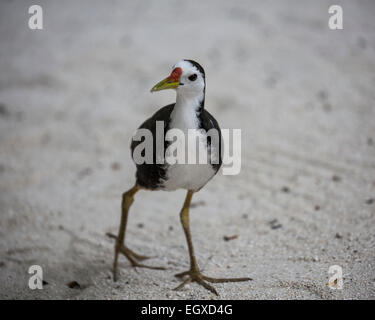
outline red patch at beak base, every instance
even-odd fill
[[[182,69],[179,67],[178,67],[174,69],[169,77],[170,80],[174,82],[178,82],[179,81],[182,74]]]

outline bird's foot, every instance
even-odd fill
[[[146,268],[150,269],[161,270],[165,270],[165,267],[154,266],[146,265],[142,263],[138,262],[149,258],[149,257],[142,255],[136,253],[125,246],[123,245],[116,245],[115,252],[115,261],[113,273],[115,282],[117,279],[117,261],[119,253],[123,254],[129,261],[130,262],[132,267]]]
[[[143,255],[136,253],[124,245],[119,245],[115,246],[117,247],[116,249],[126,257],[127,257],[130,262],[132,263],[132,259],[134,261],[141,261],[146,260],[151,258],[151,257]]]
[[[214,287],[209,284],[208,282],[213,283],[236,282],[240,282],[253,280],[250,278],[214,278],[206,276],[200,273],[199,269],[197,268],[193,268],[189,270],[175,275],[178,278],[182,278],[186,276],[188,276],[188,278],[182,282],[179,286],[178,286],[173,290],[178,290],[185,286],[187,284],[193,282],[195,282],[199,284],[205,288],[218,296],[220,296],[219,295]]]
[[[120,244],[116,242],[115,249],[115,255],[113,269],[113,273],[114,281],[117,281],[117,273],[118,257],[120,253],[124,255],[128,260],[131,264],[132,267],[146,268],[150,269],[161,270],[165,270],[165,267],[151,266],[138,262],[141,261],[151,258],[147,256],[136,253],[130,249],[125,246],[124,244]],[[117,241],[117,237],[112,235],[108,236],[115,238]]]

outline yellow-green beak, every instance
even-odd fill
[[[155,85],[151,90],[151,92],[152,92],[169,89],[174,89],[178,87],[179,83],[179,81],[174,81],[168,77],[166,78]]]
[[[153,92],[168,89],[174,89],[178,87],[180,83],[180,78],[182,74],[182,69],[178,67],[172,71],[171,75],[166,78],[155,85],[151,90],[151,92]]]

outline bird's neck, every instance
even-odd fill
[[[197,111],[204,108],[205,96],[205,90],[204,90],[199,94],[191,94],[179,92],[177,92],[176,99],[176,106],[190,107],[190,109],[194,108]]]
[[[171,114],[171,119],[170,128],[187,129],[194,129],[199,127],[200,123],[200,115],[203,110],[204,106],[204,100],[205,96],[203,91],[201,95],[189,95],[177,93],[176,102],[173,110]]]

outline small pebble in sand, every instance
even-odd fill
[[[234,235],[230,236],[225,236],[223,237],[224,241],[228,241],[236,239],[240,236],[237,235]]]
[[[81,288],[80,284],[76,281],[72,281],[66,284],[69,288],[74,289],[79,289]]]
[[[343,237],[340,233],[336,233],[335,236],[336,239],[342,239]]]
[[[274,219],[268,222],[268,223],[273,230],[278,229],[282,227],[282,224],[279,223],[277,219]]]
[[[285,193],[289,193],[290,192],[290,188],[286,186],[283,186],[281,189],[281,191]]]

